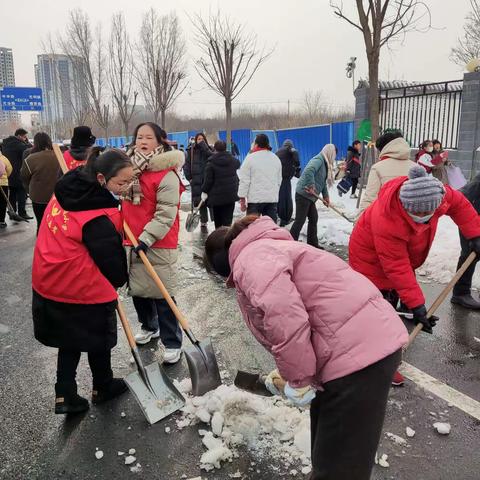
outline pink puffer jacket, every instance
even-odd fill
[[[332,254],[293,240],[288,231],[276,226],[269,217],[261,217],[240,234],[233,242],[230,248],[229,257],[232,273],[228,281],[229,286],[235,286],[239,305],[247,325],[259,342],[272,353],[280,373],[293,387],[313,386],[318,388],[324,383],[360,370],[388,356],[406,344],[408,337],[406,329],[391,305],[383,299],[379,291],[367,278],[351,269],[346,263]]]

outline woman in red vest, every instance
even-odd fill
[[[129,290],[142,327],[136,338],[137,344],[147,344],[151,339],[160,337],[165,347],[164,363],[176,363],[180,360],[182,343],[182,332],[172,311],[147,272],[141,260],[137,257],[139,250],[144,251],[170,294],[174,295],[176,275],[176,264],[178,255],[179,213],[180,197],[184,187],[178,175],[178,170],[184,162],[184,154],[177,150],[172,150],[166,140],[166,133],[156,124],[148,122],[137,126],[134,133],[134,146],[129,152],[136,176],[135,180],[123,198],[122,207],[124,218],[139,241],[139,246],[135,249],[131,249],[128,256],[129,266]]]
[[[130,185],[133,177],[133,170],[129,158],[120,150],[111,150],[99,156],[99,149],[93,149],[88,158],[86,166],[71,170],[59,180],[55,188],[55,193],[47,206],[35,246],[32,271],[33,300],[32,305],[35,338],[45,345],[58,348],[58,356],[55,413],[59,414],[83,412],[89,408],[88,401],[77,394],[76,371],[82,352],[88,352],[88,359],[93,378],[92,402],[96,404],[109,400],[126,391],[126,385],[122,379],[113,378],[111,366],[111,350],[117,343],[117,323],[115,309],[117,301],[116,289],[125,284],[128,278],[127,265],[121,236],[122,222],[117,196]]]
[[[96,138],[92,133],[90,127],[86,126],[78,126],[73,129],[75,130],[71,139],[70,148],[64,152],[64,158],[68,169],[71,170],[83,165],[86,163],[86,159],[90,148],[95,144]]]

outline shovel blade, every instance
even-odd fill
[[[234,381],[234,385],[241,389],[257,395],[265,396],[270,397],[274,395],[266,388],[265,384],[264,379],[260,374],[250,373],[251,372],[238,371]]]
[[[157,363],[153,363],[144,368],[152,389],[152,391],[145,383],[138,372],[134,372],[128,375],[125,379],[127,385],[139,404],[148,422],[153,424],[170,415],[184,406],[185,401],[182,395],[176,388],[166,374]]]
[[[185,354],[192,382],[192,393],[196,396],[200,396],[216,388],[222,384],[218,365],[211,340],[208,338],[198,342],[198,347],[194,346],[185,349]]]
[[[185,227],[188,232],[193,232],[198,226],[200,220],[199,216],[199,212],[193,212],[188,215],[185,223]]]

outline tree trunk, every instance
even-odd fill
[[[166,115],[166,111],[163,107],[161,110],[161,127],[165,130],[166,130],[165,119]]]
[[[123,123],[124,127],[124,134],[128,143],[129,131],[129,121],[125,120],[124,121]]]
[[[231,130],[232,108],[232,103],[231,98],[225,98],[226,120],[226,134],[227,152],[231,152]]]
[[[379,52],[371,52],[367,54],[369,67],[369,107],[370,113],[372,142],[375,142],[379,135]]]
[[[105,126],[104,129],[105,138],[106,146],[108,146],[108,139],[109,141],[108,134],[108,126]]]

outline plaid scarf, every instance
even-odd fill
[[[141,151],[134,148],[127,152],[131,160],[135,178],[128,190],[121,196],[122,200],[130,201],[134,205],[139,205],[144,195],[142,192],[139,178],[142,173],[149,168],[149,165],[152,158],[157,155],[163,153],[164,149],[163,145],[161,145],[148,154],[143,154]]]

